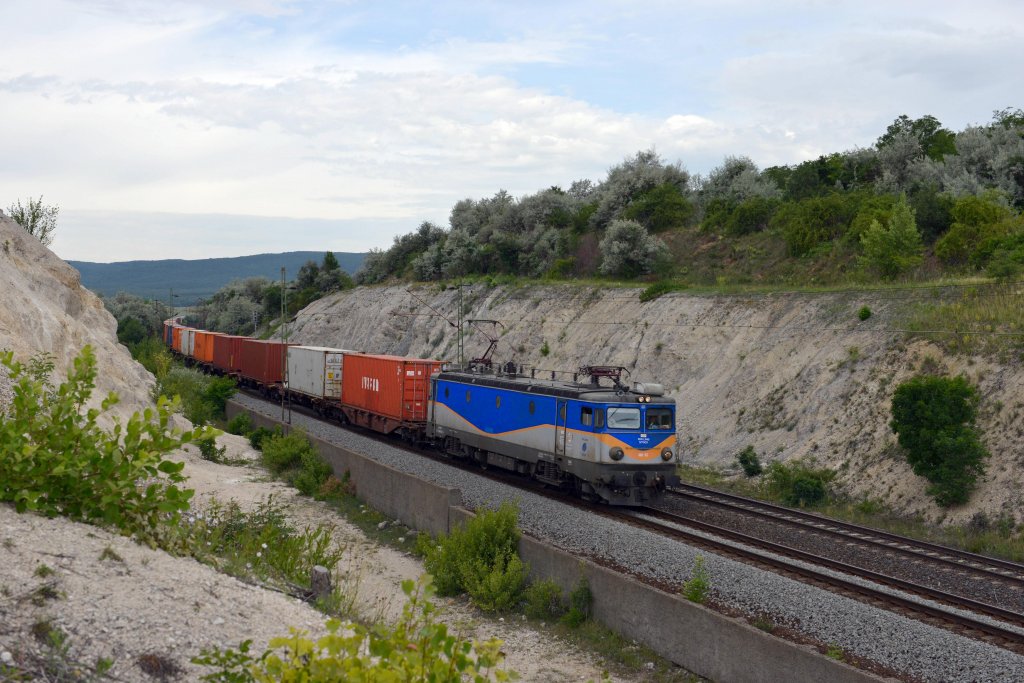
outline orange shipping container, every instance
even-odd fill
[[[380,355],[345,353],[343,362],[342,383],[342,402],[345,406],[403,423],[416,422],[426,422],[430,376],[441,369],[442,361]],[[380,431],[392,431],[398,424],[382,429],[372,424],[364,424]],[[362,419],[356,423],[365,423]]]
[[[224,336],[220,333],[197,330],[195,333],[193,356],[196,360],[203,363],[212,364],[213,360],[214,346],[214,339],[219,336]]]
[[[181,332],[183,328],[179,326],[172,327],[172,343],[171,348],[175,351],[181,353]]]

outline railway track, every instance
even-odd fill
[[[491,470],[484,470],[474,464],[427,452],[389,438],[361,430],[361,434],[409,451],[539,495],[543,495],[631,525],[791,577],[915,619],[1024,654],[1024,614],[867,569],[723,527],[652,508],[639,510],[593,505],[525,478]],[[900,544],[913,545],[913,540],[888,534],[886,549],[904,554]],[[774,514],[794,516],[778,523],[792,525],[801,513],[780,507]],[[314,411],[293,406],[292,410],[314,419],[320,419]],[[811,515],[821,527],[832,525],[834,520]],[[1000,577],[1020,576],[1009,568],[1004,568]],[[741,499],[753,507],[758,502]],[[700,495],[712,496],[717,491]],[[863,533],[849,529],[847,533]]]

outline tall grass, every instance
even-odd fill
[[[991,355],[1024,353],[1024,284],[1008,283],[1002,285],[965,288],[958,299],[916,304],[909,313],[906,327],[913,336],[927,339],[951,353]]]

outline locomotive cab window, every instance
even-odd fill
[[[589,407],[582,407],[580,419],[583,426],[593,426],[593,409]]]
[[[595,426],[598,430],[604,427],[605,419],[605,415],[604,410],[598,408],[595,412]]]
[[[641,425],[640,409],[633,407],[609,407],[607,411],[607,423],[609,429],[639,429]]]
[[[669,430],[673,428],[672,410],[668,408],[647,408],[646,413],[646,430]]]

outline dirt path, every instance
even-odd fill
[[[272,636],[285,635],[289,625],[319,633],[325,617],[298,600],[276,592],[253,587],[190,559],[178,558],[134,544],[130,540],[90,526],[28,514],[19,515],[9,506],[0,504],[0,663],[19,663],[45,652],[32,630],[47,622],[67,634],[68,658],[91,666],[100,656],[115,660],[110,676],[123,681],[151,681],[138,665],[140,656],[157,654],[179,666],[182,680],[194,680],[207,671],[188,663],[205,646],[235,647],[249,637],[258,652]],[[182,453],[190,486],[196,491],[193,507],[202,507],[214,499],[224,503],[234,500],[245,510],[273,495],[297,528],[326,524],[333,525],[335,542],[346,550],[337,577],[362,617],[395,619],[403,603],[400,582],[423,574],[423,566],[415,556],[373,542],[326,505],[297,495],[293,489],[269,478],[259,465],[227,466],[204,461],[193,448]],[[602,666],[594,654],[581,651],[513,617],[506,620],[486,618],[463,600],[438,598],[442,620],[476,638],[498,637],[505,642],[506,666],[519,672],[525,681],[566,681],[601,680]],[[227,435],[220,442],[228,446],[228,457],[256,459],[244,439]]]

